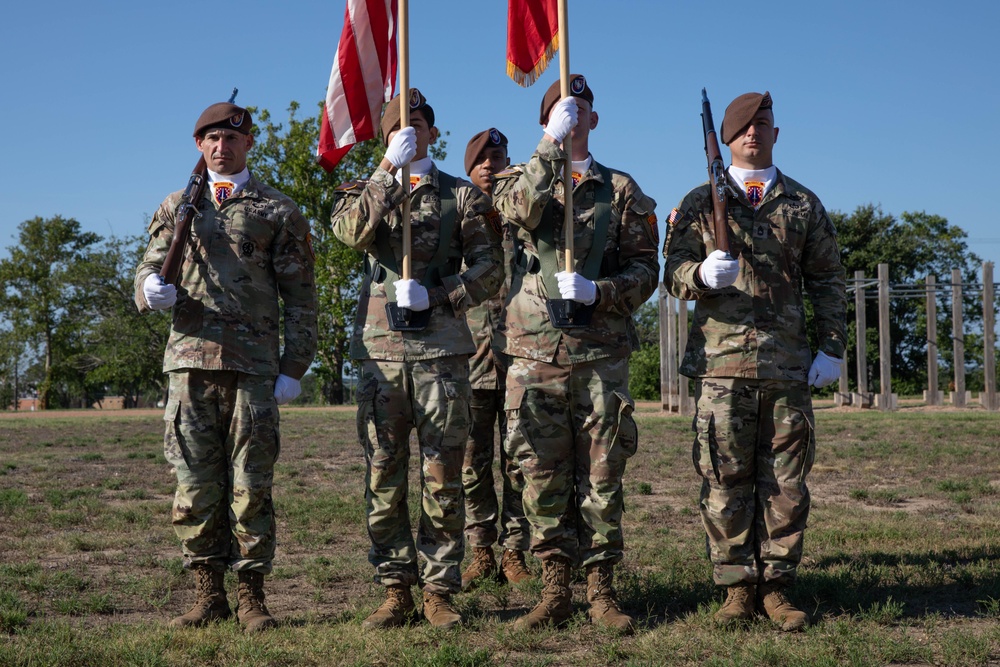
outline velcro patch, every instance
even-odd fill
[[[502,236],[502,218],[495,208],[491,208],[485,215],[486,218],[491,227],[496,233],[498,236]]]
[[[679,209],[674,207],[668,217],[667,221],[670,226],[673,226],[677,220],[680,216]]]

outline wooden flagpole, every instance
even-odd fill
[[[564,216],[565,272],[574,273],[574,226],[573,201],[572,156],[571,129],[563,141],[563,148],[567,155],[564,167],[563,179],[564,185]],[[558,23],[560,67],[560,97],[565,98],[571,95],[570,86],[568,20],[568,0],[558,0]]]
[[[409,101],[408,20],[408,9],[407,0],[398,0],[398,36],[400,129],[410,126]],[[410,190],[410,168],[408,164],[402,168],[401,180],[405,195],[402,205],[402,256],[401,279],[406,280],[411,278],[411,259]]]

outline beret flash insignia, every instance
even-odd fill
[[[499,132],[496,128],[491,128],[489,132],[489,138],[492,145],[500,146],[501,140]]]
[[[581,95],[586,87],[586,80],[584,76],[580,75],[572,80],[570,84],[571,92],[575,95]]]

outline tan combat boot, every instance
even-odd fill
[[[263,586],[264,575],[256,571],[238,571],[238,620],[247,633],[259,632],[277,626],[276,622],[267,609],[264,603],[265,597]]]
[[[760,587],[760,609],[770,619],[785,631],[795,631],[803,629],[808,621],[807,614],[794,606],[786,597],[783,585],[772,582],[767,582]]]
[[[530,581],[536,578],[527,567],[525,560],[525,552],[517,550],[504,549],[501,557],[500,568],[502,574],[507,581],[512,584],[519,584],[526,581]]]
[[[616,629],[626,634],[633,634],[635,627],[635,622],[633,618],[621,611],[616,599],[616,594],[613,588],[613,565],[605,563],[587,566],[587,598],[590,605],[589,615],[592,623],[599,624]]]
[[[362,628],[382,628],[395,627],[404,625],[413,619],[415,612],[415,605],[409,585],[388,585],[386,589],[386,599],[381,606],[377,609],[362,622]]]
[[[473,559],[469,566],[462,575],[462,590],[465,591],[475,588],[478,584],[487,579],[496,579],[499,573],[499,569],[493,551],[491,547],[473,547]]]
[[[168,624],[172,627],[202,626],[212,621],[228,619],[231,615],[224,585],[224,571],[216,570],[209,565],[201,564],[194,564],[190,568],[196,579],[196,601],[188,612],[171,620]]]
[[[753,617],[755,610],[755,598],[756,588],[753,584],[741,583],[727,587],[727,597],[720,609],[714,614],[713,619],[717,625],[723,626],[742,621],[749,620]]]
[[[449,595],[423,591],[423,614],[425,618],[432,626],[449,629],[461,624],[462,620],[461,616],[453,606]]]
[[[514,629],[536,629],[547,625],[558,626],[566,622],[572,616],[572,592],[570,588],[571,567],[565,559],[557,557],[543,560],[543,573],[542,577],[544,585],[541,601],[526,615],[518,619],[514,624]]]

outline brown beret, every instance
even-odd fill
[[[396,95],[384,108],[380,125],[384,143],[388,145],[388,138],[389,134],[400,128],[401,118],[399,95]],[[409,107],[411,112],[420,110],[429,127],[434,127],[434,111],[418,88],[409,88]]]
[[[724,117],[720,130],[720,135],[723,143],[727,145],[732,141],[741,130],[747,126],[759,110],[772,108],[772,100],[768,91],[764,93],[746,93],[733,100],[727,108]]]
[[[470,175],[472,169],[479,154],[487,147],[502,147],[506,148],[508,144],[508,139],[504,134],[495,128],[491,128],[475,134],[467,145],[464,162],[466,174]]]
[[[224,102],[211,105],[202,112],[195,125],[193,136],[198,137],[203,135],[209,129],[219,128],[232,129],[244,134],[250,134],[252,126],[251,114],[245,109],[229,102]]]
[[[556,80],[549,88],[546,92],[541,103],[540,114],[540,124],[545,125],[548,119],[548,115],[551,109],[558,100],[561,99],[561,82]],[[594,95],[583,75],[575,74],[570,74],[570,95],[587,100],[593,106]]]

